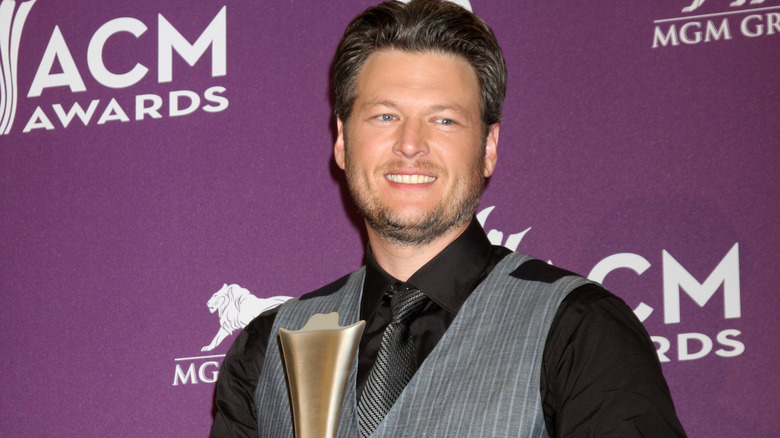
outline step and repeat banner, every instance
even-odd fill
[[[373,2],[182,0],[119,2],[0,1],[0,229],[1,235],[0,290],[0,433],[4,436],[207,436],[212,419],[214,385],[223,357],[238,332],[258,312],[336,279],[361,265],[366,239],[331,154],[335,132],[328,76],[332,54],[348,21]],[[683,424],[691,437],[775,437],[780,431],[777,376],[780,225],[780,1],[681,0],[606,2],[471,0],[472,9],[492,26],[506,54],[510,77],[496,173],[489,183],[478,214],[491,240],[602,282],[632,307],[653,338]]]

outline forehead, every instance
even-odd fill
[[[470,109],[479,107],[479,87],[476,74],[472,66],[461,56],[434,52],[409,52],[398,50],[380,50],[372,54],[365,62],[358,76],[356,90],[356,104],[360,105],[376,101],[418,101],[431,100],[430,104],[445,105],[455,105]]]

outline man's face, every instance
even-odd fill
[[[476,210],[486,178],[492,174],[496,161],[496,150],[499,128],[498,124],[491,126],[486,136],[482,128],[478,81],[472,67],[464,60],[455,56],[435,53],[412,53],[394,50],[384,50],[372,54],[365,63],[358,77],[354,105],[347,124],[338,119],[338,135],[333,149],[337,163],[344,171],[353,200],[371,229],[384,239],[399,245],[423,245],[449,232],[458,232],[467,225]]]

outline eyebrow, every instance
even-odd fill
[[[454,111],[458,113],[463,115],[464,117],[468,117],[468,112],[463,109],[460,105],[435,105],[428,107],[428,112],[450,111]],[[366,102],[361,105],[361,110],[364,109],[375,106],[383,106],[394,109],[399,108],[393,101],[385,100],[378,100],[376,101],[370,101]]]
[[[433,112],[444,111],[454,111],[462,114],[467,117],[468,113],[461,106],[457,105],[434,105],[428,109]]]
[[[361,109],[363,109],[374,106],[385,106],[391,108],[397,108],[397,105],[391,101],[385,100],[379,100],[377,101],[370,101],[366,102],[361,105]]]

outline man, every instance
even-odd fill
[[[590,281],[528,257],[490,244],[474,216],[486,179],[495,170],[502,104],[506,88],[506,66],[492,31],[477,17],[453,3],[424,0],[407,3],[389,2],[368,9],[349,25],[335,55],[333,79],[338,132],[334,147],[335,162],[344,170],[352,198],[365,219],[369,241],[365,268],[256,318],[240,333],[224,361],[217,385],[215,420],[211,436],[292,436],[291,416],[277,340],[278,328],[299,329],[312,313],[340,312],[342,326],[363,319],[367,324],[358,349],[357,371],[349,379],[338,436],[416,437],[575,436],[663,437],[684,436],[650,339],[629,308],[619,299]]]

